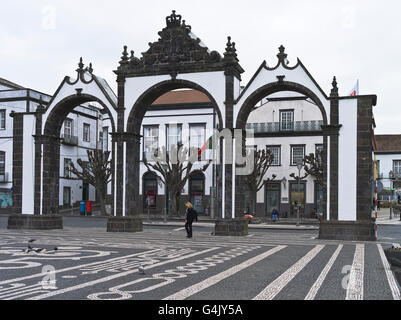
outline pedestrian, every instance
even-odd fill
[[[381,201],[379,198],[377,201],[377,210],[380,211]]]
[[[186,212],[185,227],[187,234],[187,238],[192,238],[192,224],[194,220],[197,221],[198,221],[197,213],[190,202],[188,202],[184,205],[187,207]]]
[[[272,219],[274,223],[278,220],[279,213],[276,207],[272,210]]]

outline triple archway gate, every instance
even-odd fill
[[[59,182],[60,130],[63,122],[70,111],[79,104],[92,101],[100,103],[109,116],[112,128],[112,203],[113,213],[108,222],[108,232],[131,232],[142,231],[139,202],[140,132],[142,121],[148,108],[159,97],[169,91],[182,88],[191,88],[202,92],[208,96],[218,115],[219,129],[233,134],[223,148],[220,217],[216,220],[215,235],[246,235],[248,231],[247,221],[242,218],[245,193],[244,183],[234,156],[233,161],[227,161],[228,147],[245,146],[242,142],[238,144],[233,133],[235,129],[245,131],[248,116],[256,104],[266,96],[282,91],[292,91],[309,97],[319,109],[322,114],[324,187],[324,218],[320,225],[319,237],[325,239],[375,240],[375,225],[371,218],[372,180],[372,108],[376,103],[376,95],[345,97],[339,96],[335,77],[330,94],[326,95],[298,58],[295,66],[289,67],[283,47],[279,48],[277,66],[270,68],[263,62],[245,88],[241,90],[240,83],[243,70],[239,63],[236,47],[229,36],[223,56],[215,51],[211,51],[192,33],[191,28],[174,12],[166,18],[166,27],[160,32],[158,41],[149,44],[149,49],[138,58],[125,47],[118,68],[114,71],[117,76],[118,91],[116,96],[104,80],[94,75],[92,66],[85,68],[80,60],[76,81],[66,77],[57,90],[47,107],[39,107],[35,113],[14,113],[13,187],[14,207],[15,214],[9,217],[9,228],[28,228],[51,229],[62,228],[62,220],[58,213]]]

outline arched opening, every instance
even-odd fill
[[[75,161],[79,158],[85,159],[86,154],[81,150],[99,150],[105,148],[111,152],[110,159],[112,168],[114,168],[113,152],[114,147],[109,141],[109,133],[115,132],[115,121],[111,112],[103,101],[97,97],[85,94],[77,94],[63,99],[52,108],[46,120],[41,141],[43,148],[42,158],[43,164],[42,170],[43,174],[42,179],[38,178],[42,185],[42,195],[40,185],[35,185],[36,203],[41,193],[42,215],[58,213],[60,203],[70,206],[80,200],[87,198],[97,199],[96,191],[84,183],[74,192],[68,182],[69,179],[73,179],[67,169],[70,161]],[[112,182],[109,188],[110,193],[108,203],[112,202],[114,190]],[[104,126],[100,124],[101,119],[107,123],[108,131],[103,131]],[[77,118],[86,120],[74,123],[72,114]],[[35,175],[41,175],[40,169],[36,171]],[[60,159],[64,168],[60,169]],[[72,153],[72,149],[76,150],[76,154]],[[66,150],[64,155],[61,150]],[[62,185],[60,189],[60,180]]]
[[[236,122],[237,128],[252,130],[254,134],[253,147],[259,150],[265,150],[270,152],[275,156],[263,180],[265,185],[257,192],[255,212],[256,216],[271,219],[271,213],[274,208],[278,209],[281,217],[295,218],[299,209],[301,217],[314,218],[326,215],[327,175],[327,139],[322,126],[327,125],[327,115],[325,107],[319,98],[309,89],[296,83],[280,81],[263,86],[251,94],[245,101],[239,111]],[[304,160],[308,154],[320,155],[322,151],[321,167],[323,171],[323,181],[322,185],[316,183],[316,178],[310,175],[306,177],[304,169],[298,170],[297,163]],[[236,185],[242,185],[239,180]],[[244,198],[248,193],[244,191]]]
[[[158,148],[164,146],[168,149],[169,145],[181,143],[186,147],[194,147],[200,151],[199,165],[205,161],[201,149],[212,133],[213,129],[223,127],[223,118],[216,101],[210,93],[202,87],[193,82],[181,80],[162,82],[153,86],[141,95],[134,105],[127,119],[127,132],[142,138],[126,142],[126,157],[132,161],[130,165],[126,167],[126,194],[131,195],[125,199],[127,215],[134,215],[133,211],[138,211],[140,198],[140,190],[137,177],[141,176],[143,172],[147,170],[143,163],[143,157],[148,157]],[[158,201],[163,207],[157,206],[157,211],[168,212],[169,204],[165,185],[158,198],[164,195],[166,202]],[[188,181],[181,191],[182,200],[189,195]],[[207,169],[212,180],[216,172],[216,166],[212,165]],[[186,100],[181,98],[189,94],[202,100]],[[180,201],[180,208],[182,208],[182,201]]]

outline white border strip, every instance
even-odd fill
[[[240,264],[230,268],[222,272],[203,281],[193,285],[176,293],[165,298],[162,300],[183,300],[209,287],[214,285],[223,280],[245,269],[279,251],[287,247],[288,246],[278,246],[274,248],[248,260]]]
[[[379,243],[377,245],[382,261],[385,271],[390,288],[393,296],[394,300],[401,300],[400,291],[389,264],[382,247]]]
[[[328,273],[331,269],[339,254],[343,247],[343,246],[344,245],[340,244],[335,251],[327,264],[321,273],[316,281],[311,288],[304,300],[314,300]]]
[[[289,269],[271,283],[261,292],[255,297],[254,296],[253,300],[273,300],[278,293],[307,265],[326,245],[317,245]]]
[[[364,292],[364,244],[357,244],[354,256],[354,258],[350,273],[348,286],[347,289],[346,300],[363,300]]]

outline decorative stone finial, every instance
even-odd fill
[[[128,55],[127,46],[124,46],[124,48],[121,59],[120,63],[121,65],[123,64],[127,64],[129,60]]]
[[[79,69],[78,70],[82,71],[84,67],[83,60],[82,56],[81,58],[80,56],[80,60],[78,65]]]
[[[332,83],[331,95],[338,95],[338,90],[336,77],[334,75]]]
[[[228,41],[226,45],[226,49],[224,55],[227,56],[231,55],[236,57],[237,56],[236,53],[235,42],[231,42],[231,37],[229,36],[227,37]]]
[[[277,55],[278,58],[280,63],[282,63],[284,65],[286,64],[287,54],[285,52],[285,48],[282,44],[279,48],[279,53]]]

